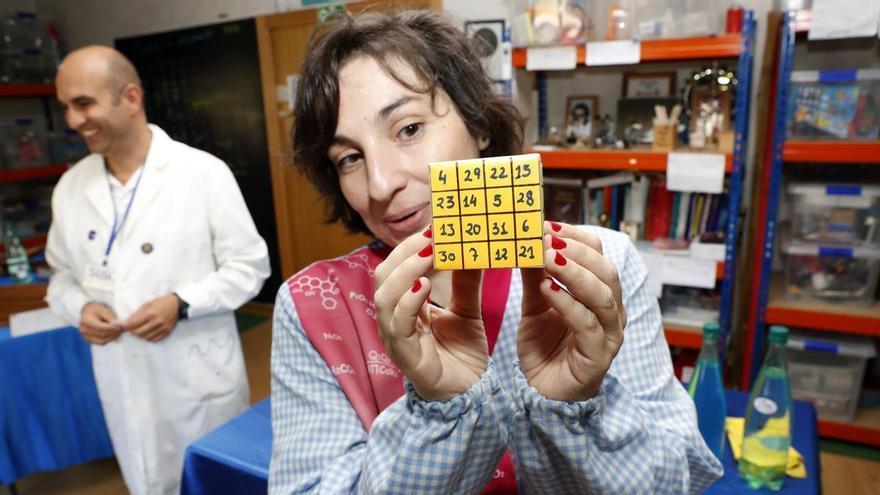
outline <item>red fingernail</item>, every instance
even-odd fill
[[[560,224],[551,221],[550,224],[552,229],[557,232],[561,230],[562,226]]]
[[[562,249],[566,247],[567,245],[564,240],[554,235],[551,235],[551,244],[552,248],[557,249]]]
[[[421,257],[428,257],[432,255],[433,249],[432,244],[429,244],[417,254]]]
[[[555,258],[555,262],[557,265],[564,266],[567,262],[567,261],[561,254],[557,252]]]
[[[550,285],[551,290],[556,291],[560,291],[561,289],[561,288],[553,279],[549,279],[551,280],[551,287]]]
[[[420,280],[417,279],[413,285],[411,291],[414,293],[416,293],[421,289],[422,285],[420,281]]]
[[[432,227],[429,226],[427,230],[423,232],[423,236],[427,238],[431,238],[432,236]]]

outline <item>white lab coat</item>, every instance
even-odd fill
[[[108,264],[113,280],[112,292],[84,286],[84,271],[88,265],[101,266],[113,222],[113,205],[102,157],[95,153],[83,159],[61,177],[52,198],[53,218],[45,254],[53,271],[46,300],[55,312],[78,327],[82,307],[91,300],[106,303],[122,322],[145,302],[175,292],[189,304],[189,320],[181,320],[167,338],[154,344],[128,333],[103,346],[92,345],[93,368],[107,424],[125,482],[133,494],[178,494],[184,450],[188,444],[247,408],[249,396],[244,363],[233,311],[258,293],[270,271],[266,244],[257,231],[230,169],[216,157],[173,140],[157,126],[150,125],[152,139],[140,182],[128,218],[110,253]]]

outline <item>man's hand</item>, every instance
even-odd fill
[[[168,336],[177,324],[179,300],[173,293],[149,301],[136,310],[122,325],[123,329],[151,342],[157,342]]]
[[[93,344],[99,345],[103,345],[115,339],[122,333],[123,329],[119,324],[115,323],[116,317],[112,310],[101,303],[91,302],[84,305],[81,311],[80,332],[84,339]]]

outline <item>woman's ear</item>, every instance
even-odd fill
[[[488,147],[490,143],[490,139],[488,137],[482,136],[478,139],[478,146],[480,151],[485,151]]]

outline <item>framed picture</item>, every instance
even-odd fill
[[[582,140],[588,142],[591,140],[593,133],[593,122],[599,111],[598,102],[598,96],[594,95],[587,95],[585,96],[569,96],[566,101],[565,118],[565,138],[568,140]]]
[[[500,82],[504,80],[504,65],[505,61],[503,41],[505,26],[505,20],[491,20],[469,21],[465,23],[465,33],[476,46],[484,68],[493,82]]]
[[[655,98],[670,97],[674,95],[675,91],[675,80],[676,76],[674,72],[666,73],[652,73],[648,74],[630,73],[625,73],[623,81],[623,98],[639,98],[646,97]]]

